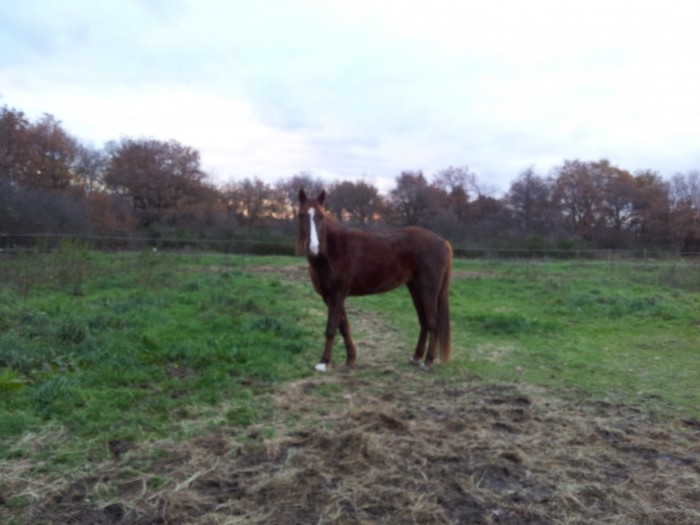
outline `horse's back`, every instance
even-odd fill
[[[441,280],[451,260],[451,251],[447,242],[439,236],[423,228],[417,227],[404,228],[374,233],[359,233],[351,244],[355,263],[351,272],[353,276],[350,295],[362,295],[383,292],[417,280]]]
[[[451,257],[451,251],[446,240],[434,233],[421,227],[413,226],[387,232],[387,235],[391,240],[387,249],[402,259],[408,262],[412,262],[418,266],[440,266],[448,261]]]

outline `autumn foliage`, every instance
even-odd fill
[[[119,237],[160,237],[174,234],[180,237],[217,239],[265,234],[291,236],[296,195],[301,186],[312,194],[324,187],[329,193],[328,206],[344,224],[368,229],[394,225],[425,225],[450,239],[457,248],[589,248],[670,250],[682,252],[700,251],[700,171],[664,175],[648,169],[631,173],[605,159],[592,161],[566,160],[547,174],[539,174],[531,167],[515,175],[508,191],[501,195],[484,184],[466,167],[449,167],[428,176],[419,170],[398,172],[394,187],[383,194],[367,179],[327,182],[303,172],[272,183],[253,177],[216,185],[202,168],[199,152],[174,140],[124,138],[99,148],[86,146],[68,132],[56,118],[47,114],[32,122],[21,111],[6,107],[0,108],[0,235],[61,234]]]

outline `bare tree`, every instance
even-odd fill
[[[372,218],[381,214],[383,207],[383,201],[377,188],[364,181],[356,182],[344,181],[335,184],[330,188],[328,205],[330,209],[336,213],[339,219],[357,225],[366,225]]]
[[[680,173],[674,175],[671,179],[669,187],[670,224],[676,246],[683,251],[700,251],[700,171],[691,171],[684,174]]]
[[[129,197],[142,225],[147,226],[154,222],[171,224],[193,213],[204,200],[214,199],[213,191],[205,182],[206,175],[201,169],[198,151],[174,141],[164,142],[150,139],[144,140],[125,139],[120,143],[111,145],[109,153],[110,157],[105,177],[105,183],[110,190],[118,194]]]
[[[554,216],[552,199],[553,189],[553,182],[536,174],[533,168],[529,167],[521,173],[513,183],[506,197],[506,201],[512,210],[515,223],[518,229],[528,235],[546,235],[553,232],[555,228],[553,221]]]
[[[77,156],[79,142],[62,128],[61,123],[50,114],[45,114],[42,119],[31,128],[31,140],[33,145],[32,168],[24,173],[24,181],[26,185],[36,188],[55,190],[65,190],[71,186],[73,182],[72,168]]]
[[[0,175],[23,187],[44,190],[67,190],[73,183],[73,174],[72,170],[78,151],[78,142],[62,128],[61,123],[51,115],[45,114],[37,123],[30,123],[21,112],[4,107],[0,112]]]
[[[467,220],[468,230],[465,234],[465,240],[480,246],[486,246],[490,244],[508,242],[508,225],[512,222],[508,208],[503,200],[483,194],[479,194],[471,203],[469,209],[469,216]]]
[[[470,198],[475,192],[477,186],[476,175],[466,166],[462,167],[449,167],[436,173],[433,177],[432,186],[441,192],[442,207],[450,212],[458,221],[463,222],[467,217]]]
[[[576,160],[571,161],[567,160],[563,165],[555,170],[556,174],[553,197],[560,210],[563,223],[571,231],[588,240],[592,240],[592,234],[602,210],[603,200],[603,188],[604,180],[599,169],[595,169],[593,163]]]
[[[241,181],[230,184],[223,189],[223,193],[228,207],[229,213],[234,215],[239,223],[247,225],[249,229],[270,217],[274,205],[272,191],[271,187],[257,177],[252,179],[248,178]]]
[[[669,184],[663,180],[657,172],[650,170],[636,171],[634,176],[636,190],[634,198],[635,222],[633,232],[645,245],[656,245],[661,246],[668,245],[670,238],[670,221]]]
[[[298,200],[298,196],[300,188],[304,188],[308,195],[317,195],[322,190],[326,189],[326,183],[321,179],[312,175],[307,172],[301,172],[287,179],[279,180],[274,187],[274,192],[276,196],[277,206],[276,212],[280,218],[285,218],[289,220],[293,218]]]
[[[439,197],[434,188],[429,185],[422,172],[403,171],[396,181],[396,187],[389,193],[389,205],[393,215],[400,224],[409,225],[426,225],[437,209]]]
[[[29,139],[31,124],[21,111],[4,106],[0,110],[0,180],[16,185],[21,183],[24,170],[29,169],[31,150],[31,143]]]
[[[597,164],[603,178],[602,199],[602,209],[601,226],[619,232],[629,230],[634,227],[636,210],[634,205],[637,187],[634,177],[627,171],[611,165],[608,161],[602,161]]]
[[[75,186],[87,194],[97,191],[102,191],[104,184],[104,178],[109,159],[105,151],[96,149],[82,145],[78,145],[76,156],[73,166],[73,182]]]

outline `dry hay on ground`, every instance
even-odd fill
[[[431,378],[386,370],[384,388],[353,373],[303,380],[274,393],[277,409],[274,438],[262,439],[269,426],[247,428],[243,445],[235,439],[234,430],[202,436],[183,443],[155,443],[151,448],[135,449],[35,502],[31,523],[189,523],[194,524],[245,523],[311,524],[330,523],[440,523],[499,524],[621,523],[700,524],[700,429],[697,422],[661,426],[634,410],[605,404],[580,405],[540,397],[513,387],[482,384],[446,385]],[[318,392],[328,392],[324,403]]]

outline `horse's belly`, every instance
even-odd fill
[[[367,295],[383,293],[390,291],[408,282],[410,275],[402,272],[385,272],[374,274],[368,272],[358,276],[353,280],[350,290],[349,295]]]
[[[349,295],[354,296],[370,295],[375,294],[379,294],[387,292],[392,290],[398,287],[404,283],[392,283],[379,286],[373,286],[369,287],[365,286],[356,286],[351,289]]]

